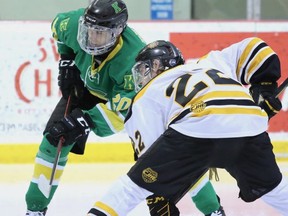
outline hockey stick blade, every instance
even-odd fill
[[[288,85],[288,78],[286,78],[282,84],[278,87],[273,97],[278,98],[281,93],[285,90]]]

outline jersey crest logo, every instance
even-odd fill
[[[88,75],[90,81],[94,83],[99,84],[100,82],[100,74],[96,72],[93,71],[91,66],[89,66],[86,71],[86,75]]]
[[[191,112],[198,113],[202,112],[206,107],[206,103],[202,102],[204,101],[200,101],[195,104],[192,104],[190,108]]]
[[[148,183],[152,183],[156,181],[157,181],[158,173],[150,168],[147,168],[143,170],[142,173],[142,178],[144,181],[144,182]]]

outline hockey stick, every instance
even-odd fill
[[[63,144],[64,140],[65,141],[63,136],[61,136],[58,143],[57,147],[57,151],[53,164],[50,180],[46,179],[45,175],[41,174],[39,177],[38,186],[39,189],[42,193],[47,199],[49,198],[53,183],[54,177],[56,173],[56,169],[60,158]],[[71,100],[71,95],[69,95],[66,106],[65,110],[64,117],[67,116],[68,113],[70,108]]]
[[[273,97],[278,98],[281,93],[285,90],[288,85],[288,78],[286,78],[282,84],[278,87]]]

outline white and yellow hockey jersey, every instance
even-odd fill
[[[253,136],[261,133],[267,130],[268,124],[268,117],[264,110],[255,104],[247,89],[243,85],[265,81],[277,81],[280,76],[280,63],[277,55],[265,42],[258,38],[248,38],[219,51],[212,51],[205,56],[199,59],[198,63],[191,63],[173,68],[162,73],[150,81],[135,97],[125,122],[125,129],[132,140],[134,145],[135,151],[139,156],[145,152],[153,143],[168,127],[172,127],[179,132],[188,136],[200,138],[227,138]]]

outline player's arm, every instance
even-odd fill
[[[250,92],[254,100],[261,108],[265,110],[270,118],[272,117],[280,111],[282,107],[281,103],[279,99],[271,96],[275,93],[277,86],[277,80],[281,77],[280,64],[279,57],[267,43],[261,39],[256,37],[250,37],[252,38],[247,38],[224,49],[220,53],[222,60],[226,61],[226,65],[232,73],[231,75],[239,82],[244,85],[250,85]]]
[[[75,12],[62,13],[58,14],[51,24],[51,29],[53,37],[57,43],[58,52],[60,56],[58,67],[59,71],[58,80],[58,85],[61,91],[64,98],[67,99],[71,93],[74,98],[73,103],[79,105],[79,101],[84,95],[90,93],[84,88],[84,84],[80,76],[81,73],[75,63],[75,56],[76,56],[74,51],[71,47],[73,43],[77,43],[76,37],[73,35],[76,33],[74,29],[79,25],[75,22],[77,21],[75,17],[80,12],[74,11]]]
[[[220,51],[213,51],[200,59],[199,62],[205,61],[205,59],[209,59],[212,66],[221,71],[226,71],[226,73],[231,73],[230,76],[239,82],[244,85],[251,85],[250,91],[253,98],[256,103],[265,110],[270,118],[276,114],[281,108],[281,103],[278,98],[271,97],[277,88],[277,82],[281,75],[279,57],[267,43],[261,39],[256,37],[250,37],[252,38],[247,38]],[[222,61],[222,65],[218,63]]]
[[[280,63],[278,55],[274,51],[266,42],[259,38],[254,37],[246,39],[239,43],[235,52],[237,52],[236,63],[236,74],[240,82],[245,85],[258,83],[265,82],[276,82],[281,76]]]
[[[266,42],[258,38],[251,38],[243,50],[240,56],[240,62],[242,62],[242,69],[240,79],[243,84],[250,84],[250,92],[254,100],[261,108],[265,110],[270,118],[272,117],[280,111],[282,107],[282,105],[279,99],[274,97],[273,96],[276,91],[278,86],[277,81],[281,76],[280,61],[278,56]]]
[[[52,36],[56,42],[57,44],[57,49],[60,56],[62,55],[68,58],[68,57],[74,60],[75,56],[75,54],[72,48],[67,45],[67,37],[68,39],[70,33],[69,28],[73,27],[74,23],[71,22],[74,22],[70,20],[70,14],[68,13],[60,13],[55,17],[51,24],[51,28]],[[74,26],[77,27],[77,25]]]
[[[127,112],[132,100],[131,98],[135,95],[134,91],[129,91],[123,90],[117,93],[106,103],[99,103],[94,107],[88,111],[87,111],[92,118],[95,125],[94,133],[101,137],[109,136],[119,132],[124,129],[124,120],[126,116]]]

